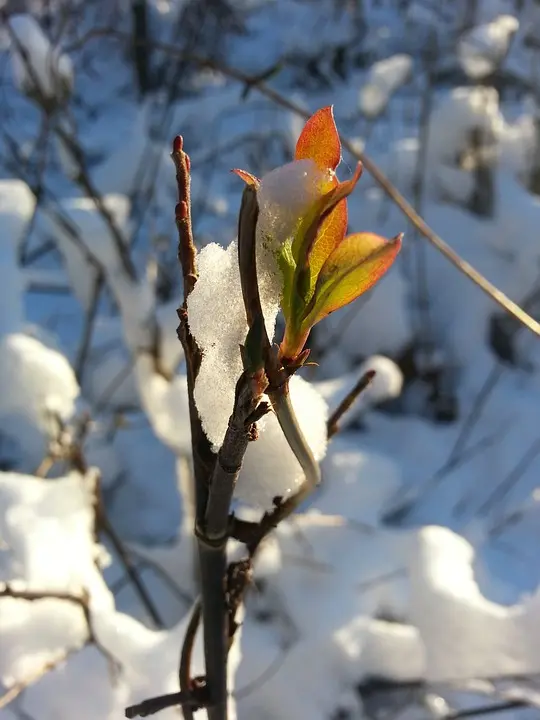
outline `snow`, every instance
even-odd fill
[[[2,236],[0,242],[0,280],[3,300],[0,311],[0,335],[21,330],[24,318],[23,299],[22,295],[24,286],[22,274],[18,266],[17,254],[26,229],[33,213],[35,205],[35,199],[29,188],[24,182],[17,180],[0,180],[0,222],[2,229]]]
[[[256,441],[249,444],[235,490],[235,497],[248,505],[266,510],[272,509],[274,498],[279,497],[285,499],[299,489],[304,480],[304,473],[285,439],[275,415],[271,412],[258,423],[259,437]],[[290,398],[301,429],[317,461],[323,458],[326,450],[327,432],[326,424],[328,412],[326,403],[318,392],[306,381],[299,377],[293,377],[290,382]]]
[[[332,344],[339,340],[339,353],[351,361],[378,353],[396,356],[405,348],[412,335],[411,320],[407,305],[407,285],[398,268],[393,268],[366,296],[362,296],[358,301],[332,314],[319,326],[318,331],[321,342]],[[323,370],[333,365],[329,359],[321,362]],[[379,321],[384,316],[384,322]]]
[[[498,93],[493,87],[477,87],[459,87],[451,91],[435,109],[430,120],[428,155],[428,170],[426,174],[426,187],[433,198],[447,202],[464,205],[470,200],[474,187],[473,166],[469,168],[465,162],[458,166],[458,158],[470,148],[472,130],[479,130],[492,149],[504,131],[504,122],[500,111]]]
[[[398,54],[372,64],[367,80],[360,92],[360,109],[367,118],[376,118],[385,110],[392,95],[397,89],[407,81],[412,71],[413,61],[410,56],[403,54]]]
[[[500,15],[490,22],[476,27],[464,35],[460,40],[458,46],[458,57],[463,68],[469,77],[478,80],[494,72],[507,55],[511,40],[519,27],[519,22],[517,18],[511,15]]]
[[[191,448],[191,438],[186,375],[176,375],[171,382],[155,371],[153,357],[142,354],[137,357],[136,364],[136,374],[142,405],[150,420],[157,436],[178,455],[188,455]]]
[[[243,370],[240,356],[239,345],[244,343],[247,333],[247,325],[241,290],[237,256],[237,247],[235,241],[225,249],[213,243],[202,249],[197,256],[197,264],[200,277],[189,298],[188,309],[190,330],[203,352],[203,357],[195,388],[195,399],[205,432],[216,450],[221,446],[234,403],[234,393],[237,381]],[[270,273],[266,275],[259,273],[261,303],[269,336],[273,337],[275,320],[278,309],[278,298],[275,291],[275,276]]]
[[[91,303],[99,267],[112,270],[118,266],[118,260],[114,247],[114,240],[111,236],[111,231],[92,198],[81,197],[65,199],[60,204],[61,213],[73,224],[79,239],[74,239],[71,235],[55,217],[49,219],[48,230],[53,237],[62,255],[73,292],[84,308],[88,308]],[[122,233],[126,233],[129,210],[129,199],[121,195],[108,195],[103,197],[104,206],[111,215],[113,221]]]
[[[10,473],[0,473],[0,502],[4,510],[1,525],[1,535],[5,546],[0,553],[0,575],[2,583],[8,583],[14,590],[55,591],[77,594],[87,590],[91,607],[98,612],[112,608],[112,597],[104,584],[96,564],[99,555],[93,539],[93,524],[92,495],[95,483],[95,475],[89,474],[85,479],[75,473],[48,483],[36,478]],[[4,684],[9,685],[36,671],[45,662],[56,657],[65,646],[79,645],[85,634],[85,621],[79,606],[53,599],[33,602],[2,598],[0,602],[0,625],[4,642],[0,654],[0,675]]]
[[[327,402],[329,406],[333,408],[338,406],[361,377],[368,371],[375,371],[375,376],[368,387],[362,393],[340,423],[343,428],[355,420],[363,413],[371,407],[385,401],[397,398],[401,393],[403,382],[403,376],[401,370],[390,358],[380,355],[375,355],[367,358],[354,373],[349,373],[330,380],[317,383],[314,385]]]
[[[30,15],[13,15],[8,19],[11,30],[26,53],[28,58],[23,57],[14,41],[12,49],[12,64],[14,77],[17,85],[22,92],[31,93],[37,84],[39,89],[46,97],[61,99],[70,94],[73,87],[73,67],[70,58],[52,45],[35,18]]]
[[[75,404],[79,394],[79,388],[72,369],[65,357],[60,353],[43,345],[40,341],[22,333],[7,334],[0,339],[0,386],[2,390],[0,397],[0,427],[7,436],[16,438],[20,434],[25,436],[25,466],[37,465],[43,456],[46,440],[54,426],[51,416],[55,415],[64,420],[69,419],[75,410]]]
[[[417,551],[411,568],[412,600],[414,609],[413,618],[426,644],[427,677],[433,681],[450,677],[458,679],[478,676],[491,677],[539,672],[540,666],[536,645],[538,597],[534,597],[518,606],[506,608],[483,597],[475,581],[472,566],[473,550],[467,541],[444,528],[426,527],[419,533]]]

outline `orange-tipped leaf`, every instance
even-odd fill
[[[298,139],[295,152],[295,160],[312,159],[321,170],[335,170],[341,159],[341,143],[334,119],[332,106],[327,106],[314,113],[307,121]]]
[[[231,171],[242,179],[245,183],[254,187],[258,189],[260,185],[260,181],[258,178],[247,171],[240,169],[236,168]]]
[[[402,234],[389,241],[373,233],[358,233],[346,237],[343,241],[330,255],[321,269],[317,281],[309,313],[302,324],[303,328],[311,327],[332,312],[348,304],[370,289],[386,272],[391,266],[401,247]]]

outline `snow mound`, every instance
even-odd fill
[[[519,21],[512,15],[501,15],[490,22],[474,28],[460,39],[458,46],[458,56],[461,65],[469,77],[479,80],[495,71],[508,52],[512,37],[518,31]]]
[[[25,437],[25,463],[36,464],[40,462],[44,454],[46,441],[51,429],[51,412],[66,421],[73,414],[79,393],[79,388],[73,371],[67,359],[60,353],[43,345],[40,341],[26,335],[17,333],[7,335],[0,339],[0,420],[0,428],[9,437]]]
[[[92,198],[80,197],[61,200],[60,205],[63,214],[71,221],[78,233],[79,239],[75,238],[59,223],[51,219],[48,227],[56,242],[65,263],[67,273],[74,293],[86,310],[91,303],[98,271],[89,258],[91,258],[104,268],[115,268],[118,264],[118,259],[110,229]],[[126,236],[130,204],[127,197],[120,195],[108,195],[103,197],[104,205],[109,212],[119,230]]]
[[[235,490],[235,497],[249,505],[266,510],[273,509],[273,498],[280,497],[285,499],[296,492],[304,481],[304,474],[286,440],[274,414],[270,413],[259,422],[259,438],[248,445],[243,464]],[[301,429],[317,461],[321,460],[326,452],[328,408],[323,398],[311,384],[297,376],[292,376],[290,383],[290,393],[291,401]]]
[[[376,118],[385,110],[392,95],[397,89],[407,81],[412,71],[413,61],[409,55],[403,54],[397,54],[373,64],[370,68],[367,81],[360,92],[360,109],[367,118]]]
[[[24,317],[23,295],[24,289],[23,275],[18,263],[18,250],[26,228],[31,219],[35,206],[35,198],[26,184],[18,180],[0,180],[0,224],[1,228],[0,247],[0,285],[2,289],[2,300],[0,312],[0,336],[7,333],[19,331],[23,325]]]

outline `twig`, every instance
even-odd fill
[[[484,715],[493,714],[519,708],[529,708],[530,704],[523,700],[509,700],[499,703],[461,710],[442,716],[440,720],[460,720],[463,718],[479,717]]]
[[[355,385],[341,402],[331,415],[327,422],[327,435],[328,439],[332,438],[335,434],[339,432],[339,421],[343,416],[352,406],[361,393],[367,389],[373,380],[376,374],[374,370],[369,370],[363,374]]]
[[[183,347],[186,361],[186,377],[188,390],[190,421],[195,482],[196,516],[202,517],[206,508],[208,479],[212,473],[215,457],[210,444],[203,430],[193,396],[195,383],[199,371],[202,355],[198,346],[189,329],[187,314],[187,300],[197,280],[196,253],[191,224],[190,169],[190,161],[183,149],[183,138],[179,136],[173,141],[173,151],[171,156],[175,165],[178,193],[178,203],[176,207],[176,222],[178,230],[178,256],[184,280],[184,302],[178,313],[180,321],[178,335]]]
[[[85,368],[91,344],[93,331],[98,310],[101,293],[104,283],[103,272],[100,270],[96,276],[94,282],[90,304],[86,312],[82,336],[77,353],[74,367],[77,380],[80,386],[82,382]]]
[[[428,35],[426,46],[422,53],[423,77],[425,85],[421,97],[421,105],[419,123],[419,145],[413,183],[413,205],[416,212],[420,214],[423,212],[424,186],[428,162],[428,157],[430,126],[434,91],[432,69],[431,65],[434,60],[437,40],[433,30]],[[418,229],[414,229],[413,236],[416,265],[415,270],[415,288],[417,316],[416,334],[421,350],[433,350],[433,338],[426,261],[426,245],[420,241]]]
[[[288,369],[282,367],[274,348],[270,344],[265,325],[258,288],[256,254],[256,227],[259,211],[256,190],[248,185],[244,190],[240,213],[238,237],[238,249],[240,276],[247,321],[251,334],[256,328],[260,338],[260,349],[261,359],[269,383],[267,393],[283,433],[305,475],[304,484],[296,495],[288,500],[288,515],[307,497],[320,482],[320,469],[298,423],[291,403],[288,385],[289,376],[298,368]]]
[[[103,532],[109,539],[117,555],[137,593],[141,603],[150,617],[155,627],[159,629],[163,629],[165,624],[155,604],[139,574],[137,568],[131,559],[120,538],[113,527],[104,511],[102,503],[98,505],[98,520],[100,527]]]
[[[178,255],[182,271],[184,283],[184,303],[186,303],[189,296],[192,291],[197,279],[196,264],[196,250],[193,236],[191,214],[191,187],[190,170],[191,166],[189,157],[183,150],[183,139],[180,135],[173,140],[172,158],[176,169],[176,177],[178,192],[178,201],[175,211],[175,215],[179,238]]]
[[[178,334],[185,353],[195,486],[196,522],[203,528],[208,500],[209,479],[216,464],[216,459],[203,429],[194,400],[194,389],[201,362],[202,354],[189,329],[187,311],[187,300],[197,280],[196,255],[191,222],[190,161],[183,149],[183,139],[178,135],[173,142],[172,158],[176,168],[178,199],[175,213],[178,232],[178,255],[184,281],[184,303],[178,312],[180,320]],[[224,626],[225,621],[224,586],[224,551],[213,553],[209,544],[203,541],[204,533],[198,532],[198,549],[201,579],[202,612],[204,627],[205,664],[209,691],[212,695],[208,712],[209,720],[220,720],[226,717],[226,654],[225,669],[216,665],[207,647],[215,641],[219,646],[225,642],[222,629],[214,640],[210,636],[210,627]],[[217,591],[217,604],[212,594]],[[218,657],[223,663],[223,653]],[[184,716],[189,720],[189,714]]]
[[[228,537],[230,506],[235,485],[251,435],[251,428],[255,421],[269,410],[269,406],[260,402],[267,383],[263,372],[256,377],[244,372],[237,383],[234,409],[229,421],[227,430],[215,464],[210,484],[207,507],[202,528],[198,517],[196,527],[200,553],[204,638],[207,681],[211,700],[208,710],[209,720],[226,719],[227,689],[227,658],[229,646],[229,636],[225,577],[227,568],[226,546]]]
[[[519,481],[530,466],[540,453],[540,438],[536,438],[506,478],[496,486],[492,492],[477,510],[477,514],[484,517],[492,508],[496,503],[500,502]]]
[[[204,706],[207,701],[207,693],[206,688],[203,684],[198,690],[193,689],[188,692],[180,692],[156,697],[148,699],[136,705],[130,706],[125,709],[125,718],[146,717],[157,713],[163,710],[171,707],[180,706],[185,710],[194,711]]]

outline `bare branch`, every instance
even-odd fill
[[[339,432],[339,421],[343,416],[352,406],[361,393],[367,389],[373,380],[376,374],[374,370],[369,370],[364,373],[331,415],[327,423],[327,437],[329,439]]]

